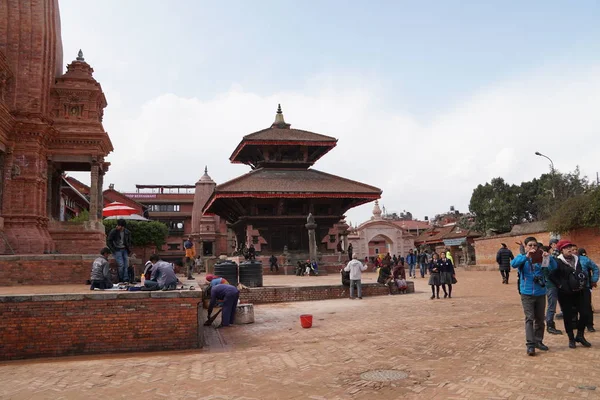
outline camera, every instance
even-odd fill
[[[546,282],[544,277],[542,276],[534,276],[533,279],[534,283],[538,284],[540,287],[544,287],[546,286]]]

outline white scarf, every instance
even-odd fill
[[[563,254],[562,254],[557,257],[575,270],[578,262],[578,256],[575,256],[575,254],[571,260],[565,258]]]

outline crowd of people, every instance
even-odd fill
[[[452,285],[457,283],[456,274],[450,253],[447,249],[439,253],[441,254],[415,251],[411,249],[406,257],[387,254],[383,257],[377,256],[372,260],[377,276],[377,283],[388,286],[391,295],[395,285],[402,294],[406,292],[408,285],[406,279],[405,265],[409,266],[409,278],[415,278],[415,267],[418,263],[422,278],[429,272],[430,277],[428,282],[431,287],[432,293],[431,299],[439,298],[440,287],[443,288],[444,298],[452,298]],[[364,262],[358,260],[358,256],[355,252],[345,267],[340,271],[342,275],[342,283],[346,286],[350,286],[350,298],[354,300],[354,289],[356,286],[357,298],[362,299],[361,273],[368,269],[369,258],[365,257]]]
[[[563,333],[555,327],[555,321],[557,301],[560,306],[569,348],[576,348],[578,343],[584,347],[592,347],[585,337],[585,329],[594,333],[591,290],[597,286],[599,270],[596,264],[587,256],[586,251],[568,240],[552,239],[547,247],[538,242],[535,237],[528,237],[522,242],[518,242],[520,255],[514,256],[503,242],[496,258],[504,284],[508,284],[510,271],[507,266],[517,270],[518,288],[525,317],[526,352],[530,356],[535,356],[536,349],[544,351],[550,350],[543,342],[545,326],[548,333],[559,335]]]

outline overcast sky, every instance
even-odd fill
[[[217,184],[247,172],[250,167],[229,164],[228,157],[244,135],[268,127],[273,122],[277,104],[281,103],[286,121],[294,127],[337,137],[338,146],[315,164],[314,168],[379,187],[384,191],[381,202],[389,212],[411,211],[418,219],[447,211],[451,205],[466,212],[473,188],[499,175],[517,185],[549,170],[548,161],[533,154],[536,150],[548,155],[560,171],[572,171],[577,164],[590,178],[596,176],[600,138],[600,3],[596,1],[420,1],[288,1],[106,0],[100,1],[60,0],[65,65],[73,60],[81,47],[109,101],[103,122],[116,150],[108,158],[112,165],[104,183],[114,183],[117,190],[132,191],[135,184],[193,184],[202,175],[205,164]],[[360,223],[371,215],[372,203],[350,210],[347,215],[351,223]]]

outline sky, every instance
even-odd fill
[[[499,175],[510,183],[520,184],[549,171],[549,161],[533,154],[538,151],[550,157],[559,171],[568,172],[579,166],[584,174],[596,179],[600,135],[600,1],[418,1],[242,1],[215,2],[192,0],[105,0],[98,2],[59,0],[65,67],[81,48],[108,100],[103,123],[116,150],[107,157],[112,166],[103,181],[121,191],[133,191],[136,184],[193,184],[202,176],[205,165],[214,181],[220,184],[249,171],[249,166],[229,164],[229,157],[243,136],[271,126],[280,102],[286,121],[294,127],[336,137],[338,146],[316,163],[313,168],[379,187],[384,191],[380,203],[390,212],[410,211],[418,220],[448,211],[451,206],[466,213],[473,189]],[[357,225],[372,216],[373,202],[347,211],[347,220]]]

